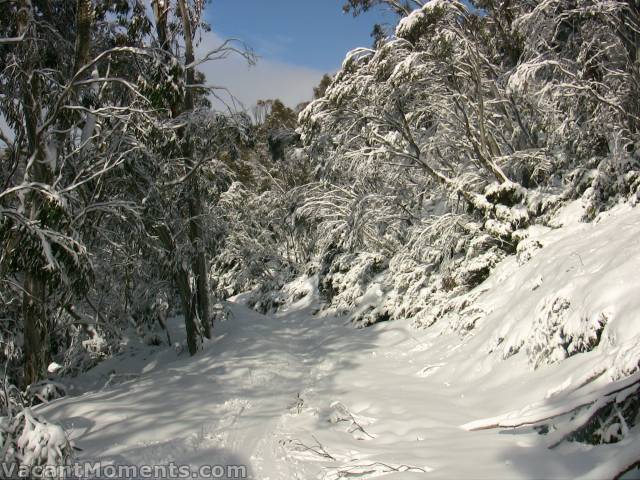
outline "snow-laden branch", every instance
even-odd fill
[[[57,97],[53,105],[49,110],[47,114],[47,118],[38,129],[37,135],[39,139],[48,130],[50,126],[58,120],[58,111],[64,107],[63,103],[76,87],[85,85],[111,83],[118,83],[124,86],[145,104],[149,103],[147,98],[142,95],[136,85],[126,79],[118,77],[91,77],[81,81],[88,73],[93,71],[95,66],[104,59],[116,54],[127,53],[141,56],[150,57],[151,53],[149,50],[135,47],[115,47],[99,54],[80,68],[66,85],[62,91]]]
[[[11,45],[23,42],[25,40],[26,36],[26,32],[23,33],[23,34],[17,37],[4,38],[0,38],[0,45]]]
[[[612,397],[634,388],[640,383],[640,371],[622,380],[610,384],[600,391],[594,391],[559,404],[536,404],[528,406],[518,411],[510,412],[496,417],[473,421],[460,426],[463,430],[472,431],[501,428],[517,428],[538,425],[558,417],[575,411],[583,407],[597,405],[597,407],[604,405]]]

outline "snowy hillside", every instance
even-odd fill
[[[342,318],[314,314],[318,307],[315,281],[298,279],[292,289],[306,294],[274,315],[264,316],[242,306],[242,296],[230,305],[234,316],[215,327],[215,335],[201,354],[193,358],[171,351],[129,350],[83,377],[94,389],[82,395],[59,400],[37,411],[62,424],[77,447],[79,458],[119,464],[247,465],[249,477],[261,480],[363,478],[610,478],[638,460],[640,445],[637,393],[640,323],[640,242],[640,210],[621,204],[589,224],[578,222],[582,206],[577,202],[564,209],[554,221],[557,228],[537,228],[528,239],[539,247],[526,256],[511,256],[498,265],[488,279],[469,294],[474,298],[464,309],[427,329],[417,329],[409,320],[379,323],[367,329],[355,329]],[[619,410],[614,420],[594,433],[613,441],[626,434],[620,442],[595,446],[562,438],[604,403],[603,396],[614,391]],[[578,416],[556,416],[582,405]],[[466,325],[465,334],[458,333],[455,323]]]

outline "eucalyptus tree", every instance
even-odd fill
[[[212,49],[201,59],[195,59],[195,49],[200,30],[203,26],[203,14],[206,2],[202,0],[186,1],[153,0],[154,23],[161,64],[165,63],[169,65],[175,80],[167,86],[174,94],[164,98],[163,106],[168,115],[167,120],[176,126],[175,135],[164,139],[156,153],[183,169],[178,180],[170,183],[180,189],[180,198],[184,199],[186,224],[171,228],[171,222],[158,222],[153,228],[167,255],[175,257],[178,251],[187,252],[187,258],[173,259],[173,278],[180,295],[187,331],[188,348],[192,355],[197,351],[200,337],[210,338],[211,321],[208,279],[209,265],[207,254],[205,191],[205,185],[202,173],[206,164],[220,159],[221,152],[233,147],[232,143],[245,128],[239,117],[231,117],[229,122],[220,122],[221,116],[215,115],[208,120],[207,107],[198,106],[208,89],[199,81],[196,68],[201,62],[222,57],[233,51],[242,55],[251,62],[254,58],[250,52],[237,49],[228,42]],[[202,134],[212,139],[208,149],[198,149],[193,135],[195,124],[203,121],[215,131]],[[235,125],[235,133],[229,134],[231,125]],[[187,232],[187,243],[183,244],[183,234]],[[154,89],[153,83],[148,82],[149,88]]]
[[[469,207],[484,216],[489,204],[482,195],[484,187],[495,181],[515,191],[519,189],[511,180],[502,164],[507,152],[513,152],[510,135],[516,128],[509,115],[504,115],[506,100],[501,72],[493,64],[483,40],[483,20],[475,15],[462,2],[432,2],[410,14],[399,23],[395,37],[376,50],[360,49],[352,52],[322,99],[316,101],[303,112],[303,138],[313,143],[316,131],[328,130],[332,132],[333,145],[325,159],[330,167],[339,171],[332,177],[337,180],[346,168],[355,179],[367,178],[379,171],[405,198],[396,197],[403,207],[411,203],[409,190],[399,186],[426,182],[431,192],[440,192],[442,199],[461,197]],[[412,215],[420,214],[419,210],[408,212]],[[416,176],[416,168],[424,177]]]
[[[239,129],[236,122],[223,120],[207,112],[206,88],[196,69],[194,43],[202,23],[203,2],[156,2],[156,16],[151,19],[146,5],[138,0],[120,2],[102,1],[11,0],[0,3],[0,65],[0,110],[13,134],[3,131],[2,140],[8,147],[3,161],[0,198],[0,280],[2,284],[2,316],[22,320],[24,365],[23,383],[28,384],[44,377],[48,363],[56,352],[61,329],[58,321],[88,331],[97,326],[118,335],[111,322],[121,322],[128,306],[135,301],[127,272],[147,272],[147,279],[154,282],[174,281],[181,295],[189,337],[189,350],[195,354],[199,335],[209,336],[205,219],[203,171],[215,164],[214,156],[233,148]],[[197,136],[211,140],[205,145],[192,135],[202,118],[211,118],[205,124],[220,130],[214,135],[198,131]],[[204,60],[226,55],[232,48],[227,43],[210,51]],[[157,266],[158,251],[166,261]],[[62,349],[69,347],[69,339],[62,339]],[[177,195],[180,200],[173,206],[171,197]],[[130,301],[119,302],[118,293]]]
[[[117,24],[130,16],[129,7],[105,2],[96,6],[86,0],[76,2],[20,0],[0,3],[0,53],[3,69],[0,75],[0,106],[2,114],[13,132],[13,138],[5,138],[8,148],[3,190],[0,194],[2,256],[0,261],[3,286],[21,295],[25,363],[24,383],[32,383],[43,376],[51,356],[52,311],[60,308],[71,310],[72,299],[85,294],[93,274],[91,256],[87,251],[84,238],[88,229],[99,218],[116,210],[130,210],[130,205],[100,196],[102,178],[122,166],[129,154],[142,148],[136,137],[136,125],[148,124],[150,104],[130,77],[113,74],[113,66],[127,58],[145,56],[146,52],[133,46],[117,45]],[[130,24],[127,33],[129,41],[142,34],[141,25]],[[124,91],[130,102],[120,102]],[[99,25],[101,38],[96,38]]]
[[[591,217],[607,204],[607,200],[628,192],[636,180],[628,171],[638,169],[637,146],[640,115],[640,64],[637,47],[640,30],[640,13],[636,2],[620,0],[608,2],[588,1],[583,2],[553,1],[538,2],[520,14],[513,24],[513,31],[526,40],[523,44],[522,55],[509,80],[510,90],[516,95],[529,98],[542,121],[539,136],[561,153],[565,166],[575,166],[579,193],[587,189],[591,201],[586,216]]]
[[[427,2],[424,0],[346,0],[343,6],[343,11],[346,13],[351,13],[355,16],[367,11],[372,8],[379,6],[387,8],[399,16],[405,16],[410,14],[414,9],[422,7]]]

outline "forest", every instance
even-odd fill
[[[29,466],[29,478],[47,477],[41,468],[71,465],[79,459],[110,459],[111,464],[244,464],[244,477],[262,479],[415,478],[638,478],[640,467],[640,212],[640,2],[633,0],[354,0],[335,3],[347,16],[385,9],[396,24],[374,26],[370,45],[350,50],[337,72],[328,72],[300,106],[269,98],[243,108],[224,100],[234,85],[217,85],[200,71],[203,64],[236,56],[251,64],[260,61],[249,45],[232,39],[204,49],[205,12],[219,0],[0,0],[0,436],[1,478],[14,478],[4,466]],[[131,428],[119,438],[109,429],[122,420]]]

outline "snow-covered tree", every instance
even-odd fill
[[[357,49],[350,53],[323,97],[313,102],[301,115],[301,135],[306,149],[319,165],[320,184],[309,190],[308,202],[300,211],[317,220],[319,237],[328,240],[317,254],[338,260],[331,252],[386,252],[398,286],[407,283],[399,278],[422,265],[433,274],[434,289],[455,293],[480,283],[502,256],[515,252],[529,225],[546,221],[547,214],[564,200],[585,192],[593,201],[592,213],[605,206],[608,200],[635,191],[636,92],[637,78],[634,46],[637,9],[629,2],[462,2],[433,0],[402,17],[393,36],[374,49]],[[366,224],[372,241],[355,240]],[[393,231],[391,245],[384,239]],[[349,207],[350,197],[359,208]]]
[[[112,34],[103,34],[98,41],[95,24],[105,25],[109,16],[121,17],[128,14],[106,4],[94,9],[90,2],[37,2],[25,1],[2,3],[1,44],[2,63],[0,108],[15,136],[13,140],[7,139],[9,151],[1,196],[2,281],[17,293],[7,295],[13,303],[17,294],[21,295],[21,314],[23,322],[25,366],[24,380],[28,385],[42,377],[50,360],[52,315],[56,309],[68,309],[73,299],[85,295],[92,278],[92,264],[86,247],[85,236],[99,218],[117,212],[124,213],[131,205],[101,196],[102,182],[107,175],[122,166],[128,154],[142,148],[130,126],[143,123],[151,104],[140,93],[132,79],[114,73],[115,66],[124,59],[145,54],[134,47],[116,46]],[[118,92],[133,92],[132,100],[126,106],[119,102]],[[130,36],[140,35],[140,26],[130,28]],[[107,48],[95,43],[99,41],[113,44]]]
[[[126,318],[149,310],[159,297],[173,299],[173,285],[178,288],[189,334],[190,352],[196,352],[199,335],[209,336],[207,234],[210,219],[204,198],[207,190],[218,181],[215,170],[222,165],[220,158],[235,150],[243,134],[242,121],[210,112],[202,76],[195,70],[198,62],[225,55],[234,49],[225,43],[202,59],[194,58],[196,31],[201,25],[203,2],[159,2],[153,19],[143,2],[43,2],[26,0],[1,3],[0,46],[3,68],[0,78],[0,109],[14,135],[2,134],[8,153],[2,156],[0,207],[0,280],[3,284],[1,313],[24,333],[24,344],[16,344],[18,358],[24,354],[24,375],[12,375],[13,380],[27,385],[42,378],[51,359],[68,358],[69,348],[88,339],[96,344],[96,353],[116,344]],[[2,340],[11,343],[18,337],[8,329]],[[149,288],[141,292],[133,288],[142,278]]]

